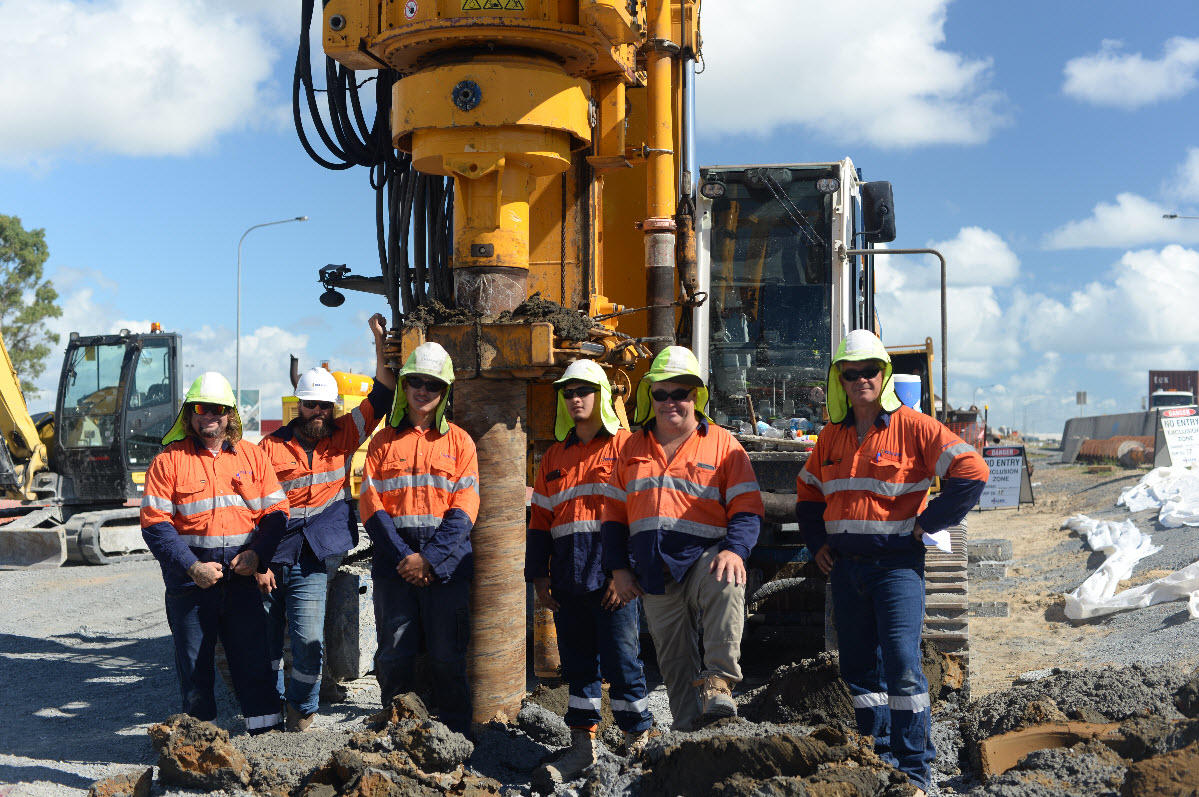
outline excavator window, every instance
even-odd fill
[[[122,369],[126,350],[125,344],[117,343],[81,347],[71,352],[65,382],[60,388],[64,393],[62,397],[62,433],[63,445],[68,448],[105,448],[113,445],[120,406]]]
[[[713,411],[717,422],[733,424],[750,419],[748,398],[753,403],[755,416],[766,421],[795,418],[818,422],[824,392],[820,388],[827,373],[831,335],[831,241],[832,197],[816,187],[817,180],[828,176],[826,169],[757,168],[731,171],[723,175],[726,191],[712,203],[710,364]]]

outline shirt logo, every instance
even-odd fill
[[[697,462],[696,465],[700,468],[711,471],[715,471],[717,469],[713,465],[706,463],[701,462]]]
[[[895,452],[884,450],[878,450],[873,457],[875,463],[879,462],[885,459],[891,461],[900,461],[901,458],[899,454]]]

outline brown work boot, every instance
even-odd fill
[[[708,675],[692,683],[699,689],[699,695],[701,703],[701,716],[704,721],[711,721],[722,718],[736,716],[737,712],[736,704],[733,700],[730,685],[725,679],[714,675]]]
[[[560,751],[538,769],[534,776],[534,782],[542,781],[556,785],[572,780],[597,761],[595,731],[571,728],[571,745]]]
[[[308,729],[312,724],[316,713],[303,714],[291,704],[287,702],[286,709],[285,729],[290,732],[302,732]]]
[[[632,757],[638,757],[644,750],[647,744],[651,739],[660,737],[662,733],[656,726],[651,728],[637,732],[624,731],[622,750],[625,756]]]

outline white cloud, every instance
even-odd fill
[[[954,238],[944,241],[930,242],[927,247],[939,250],[946,260],[946,279],[948,287],[991,286],[1005,286],[1015,282],[1020,273],[1020,261],[1004,240],[995,232],[974,226],[962,227]],[[928,256],[923,259],[901,256],[876,257],[876,291],[883,292],[902,290],[940,290],[940,265],[934,256]]]
[[[278,4],[155,0],[45,0],[35,3],[0,0],[0,52],[5,53],[5,68],[0,74],[0,98],[5,108],[21,110],[0,114],[0,164],[44,166],[59,158],[90,151],[137,156],[168,156],[188,154],[207,147],[222,133],[246,127],[251,119],[276,118],[281,112],[264,93],[274,63],[280,55],[275,26],[283,23]]]
[[[1165,42],[1161,58],[1156,60],[1146,59],[1139,53],[1122,53],[1123,43],[1117,40],[1103,40],[1099,52],[1069,60],[1064,69],[1063,93],[1078,100],[1096,105],[1131,110],[1165,100],[1176,99],[1191,91],[1198,83],[1196,73],[1199,69],[1199,38],[1174,37]]]
[[[1046,236],[1045,246],[1049,249],[1071,249],[1117,247],[1128,247],[1161,242],[1199,243],[1199,224],[1185,220],[1162,218],[1171,209],[1133,193],[1120,193],[1114,203],[1101,202],[1096,204],[1089,219],[1069,222]]]
[[[1179,168],[1177,174],[1166,184],[1165,193],[1184,201],[1199,201],[1199,147],[1192,147],[1188,149],[1186,159]]]
[[[986,141],[997,127],[1005,123],[1002,96],[989,88],[991,60],[973,59],[944,49],[947,0],[849,0],[839,3],[797,2],[793,0],[756,0],[752,3],[721,2],[704,5],[702,21],[706,65],[696,84],[704,134],[768,133],[776,128],[798,124],[851,143],[863,142],[885,147],[909,147],[932,144],[972,144]],[[803,28],[802,43],[796,39],[797,28]]]

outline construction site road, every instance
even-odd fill
[[[0,795],[84,794],[94,781],[111,775],[143,772],[159,760],[146,730],[177,712],[180,705],[171,638],[164,614],[162,577],[156,562],[136,561],[102,567],[70,566],[55,569],[0,572],[0,763]],[[990,607],[989,616],[971,617],[971,717],[1006,716],[1006,709],[988,709],[987,695],[1001,696],[1018,679],[1032,680],[1054,669],[1107,668],[1170,663],[1189,669],[1199,662],[1199,622],[1189,621],[1185,602],[1168,603],[1077,623],[1064,618],[1062,594],[1076,588],[1104,559],[1060,524],[1078,512],[1099,519],[1125,519],[1130,515],[1114,503],[1122,490],[1135,484],[1146,471],[1116,469],[1089,473],[1087,466],[1054,464],[1056,451],[1033,452],[1035,506],[969,513],[969,538],[1010,541],[1011,559],[983,570],[987,576],[972,579],[970,601]],[[314,727],[324,733],[268,734],[253,741],[257,745],[277,743],[325,757],[379,707],[377,686],[370,677],[350,684],[346,701],[322,708]],[[1160,528],[1151,510],[1131,517],[1163,550],[1138,563],[1129,586],[1159,577],[1199,559],[1199,530]],[[497,778],[500,768],[478,766],[481,756],[533,765],[554,733],[528,735],[539,718],[522,716],[521,732],[491,734],[477,745],[471,767]],[[1114,681],[1122,693],[1140,694],[1121,680],[1145,671],[1146,694],[1171,694],[1182,678],[1134,668],[1103,677],[1047,682],[1044,688],[1066,712],[1079,689]],[[959,722],[938,709],[934,732],[949,760],[938,772],[956,770]],[[249,750],[234,700],[220,685],[217,723]],[[933,793],[960,793],[978,788],[976,779],[937,774]],[[749,737],[782,733],[777,754],[799,742],[764,721],[744,728]],[[1112,765],[1096,753],[1092,774],[1100,778]],[[663,712],[660,686],[651,701],[656,716]],[[609,757],[600,760],[615,775],[624,765]],[[1088,698],[1119,706],[1116,694]],[[1013,794],[1042,793],[995,783]],[[153,795],[184,793],[168,791],[156,780]],[[1007,552],[1007,545],[989,543],[987,550]],[[504,793],[523,793],[511,779]],[[1002,603],[1008,606],[1007,616],[993,609]],[[755,673],[758,684],[770,674]],[[998,725],[985,733],[1004,732]]]

